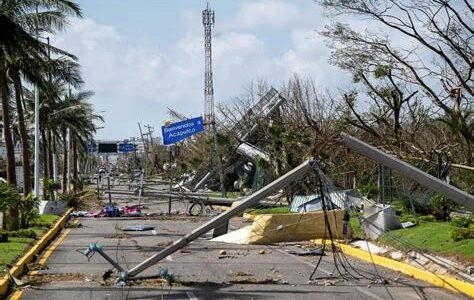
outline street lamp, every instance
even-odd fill
[[[34,91],[34,197],[39,197],[40,193],[40,156],[39,158],[40,152],[39,141],[40,137],[39,126],[39,88],[37,84],[35,84]],[[49,37],[44,38],[38,35],[37,34],[37,39],[42,38],[47,40],[48,48],[48,60],[50,57],[50,41]]]

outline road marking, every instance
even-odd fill
[[[166,260],[171,261],[173,261],[173,259],[171,255],[170,255],[166,257]]]
[[[276,251],[287,255],[293,258],[298,261],[314,268],[317,266],[307,261],[300,257],[291,254],[283,250],[279,249],[275,249]],[[368,291],[363,288],[359,287],[355,287],[357,290],[374,299],[379,300],[384,300],[384,298],[380,297],[373,293]],[[319,270],[328,275],[332,275],[333,274],[329,271],[319,266],[318,269]]]
[[[301,263],[303,263],[313,268],[316,268],[316,265],[309,262],[300,257],[296,256],[285,251],[280,249],[273,249],[276,251],[287,255],[297,260]],[[319,266],[318,269],[319,270],[327,274],[327,275],[331,275],[333,273]]]
[[[73,229],[71,228],[66,228],[61,234],[58,239],[51,244],[51,245],[45,252],[41,257],[38,263],[38,267],[43,267],[48,259],[59,245],[66,237],[68,233]],[[32,275],[37,275],[39,272],[39,270],[34,270],[29,273]],[[74,225],[78,223],[80,219],[76,219],[73,223]]]
[[[190,300],[198,300],[197,296],[191,291],[186,291],[186,294]]]
[[[387,298],[385,298],[379,297],[379,296],[373,293],[368,291],[363,288],[359,287],[355,287],[355,289],[356,289],[360,292],[361,292],[370,297],[377,300],[383,300]]]
[[[20,299],[23,293],[23,290],[18,290],[14,292],[9,299],[12,300],[16,300]]]

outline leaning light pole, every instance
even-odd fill
[[[474,196],[447,183],[399,159],[387,154],[380,150],[360,140],[345,133],[341,133],[342,142],[349,148],[383,165],[399,172],[406,177],[417,182],[421,185],[446,197],[461,205],[466,207],[474,211]]]
[[[39,128],[39,88],[36,84],[34,90],[34,197],[39,197],[40,193],[40,158],[39,156],[40,152],[39,141],[40,137]]]
[[[40,193],[40,159],[39,155],[40,151],[39,141],[40,137],[39,126],[39,88],[38,84],[35,84],[34,89],[34,192],[34,197],[39,197]],[[36,28],[36,39],[39,40],[38,28]],[[38,5],[36,5],[36,14],[38,14]],[[49,39],[48,42],[49,45]],[[49,46],[48,49],[49,51]]]
[[[71,189],[71,146],[71,133],[70,128],[67,128],[66,147],[68,148],[67,163],[67,172],[66,189],[68,193]]]
[[[39,96],[39,88],[38,84],[35,84],[34,89],[34,186],[33,197],[40,197],[40,158],[40,133],[39,128],[40,116],[39,109],[40,105]],[[51,56],[50,38],[46,37],[48,48],[48,60]],[[37,31],[36,36],[37,41],[41,38]],[[38,10],[36,7],[36,12],[38,15]]]

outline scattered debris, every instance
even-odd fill
[[[368,251],[368,247],[370,247],[370,252],[373,254],[377,254],[382,255],[387,252],[388,252],[388,248],[386,247],[382,247],[378,246],[375,244],[374,243],[362,240],[357,241],[353,242],[352,241],[351,245],[357,248],[359,248],[365,251]]]
[[[170,241],[162,241],[164,242],[160,242],[156,244],[156,246],[163,247],[165,247],[170,245],[174,242]]]
[[[275,268],[273,267],[270,269],[274,274],[279,275],[279,271]]]
[[[240,276],[253,276],[253,274],[247,273],[241,271],[235,272],[230,271],[229,274],[229,276],[235,276],[233,277]]]
[[[125,226],[120,229],[123,231],[145,231],[152,230],[156,227],[148,225],[132,225],[130,226]]]
[[[92,216],[90,212],[86,211],[75,211],[71,213],[70,216],[74,218],[79,217],[88,217]]]
[[[159,214],[159,215],[164,216],[172,215],[176,215],[180,214],[180,211],[178,210],[171,210],[171,213],[170,213],[167,211],[161,211]]]
[[[319,248],[309,249],[300,252],[294,251],[288,251],[288,253],[293,254],[299,256],[322,256],[326,255],[322,247],[317,247]]]
[[[373,284],[379,284],[386,285],[390,283],[384,278],[379,278],[372,281]]]
[[[79,223],[69,222],[65,224],[64,227],[65,228],[81,228],[83,226],[82,223]]]
[[[121,215],[125,217],[137,217],[142,216],[142,214],[140,206],[136,205],[134,206],[125,206],[125,207],[121,209]]]
[[[283,282],[279,279],[276,279],[268,277],[269,278],[261,279],[257,279],[252,276],[238,276],[240,277],[236,277],[229,280],[229,283],[234,284],[280,284]]]
[[[12,275],[8,270],[8,276],[15,287],[23,287],[29,285],[29,281],[27,280],[21,280]]]
[[[138,217],[143,216],[140,205],[129,206],[125,206],[121,208],[114,205],[108,205],[103,207],[97,212],[85,211],[75,211],[71,213],[71,217]]]
[[[104,282],[110,278],[111,278],[113,271],[112,269],[108,270],[102,275],[102,278]]]
[[[416,224],[412,222],[408,221],[409,222],[405,222],[401,223],[402,228],[408,228],[416,226]]]
[[[38,263],[30,263],[28,264],[27,265],[28,271],[36,271],[40,270],[47,269],[46,266],[43,265]]]
[[[390,255],[392,259],[397,260],[401,260],[403,258],[404,254],[400,251],[394,251],[396,252],[392,252]]]
[[[390,205],[380,204],[366,198],[363,198],[362,202],[364,209],[363,208],[364,213],[360,220],[362,229],[366,236],[375,241],[383,232],[389,231],[400,228],[401,226],[399,218],[394,210]]]
[[[159,277],[167,281],[168,282],[174,282],[175,280],[175,276],[173,274],[169,273],[168,268],[162,267],[160,265],[159,272]]]
[[[473,275],[474,273],[474,266],[469,266],[466,268],[466,272],[470,275]]]
[[[87,276],[81,273],[61,273],[59,274],[45,274],[27,275],[23,277],[23,282],[26,282],[31,285],[37,285],[35,286],[46,284],[52,282],[71,281],[75,281],[84,282],[87,278],[91,281],[95,281],[97,279],[93,276]]]
[[[266,252],[266,251],[263,249],[258,252],[258,253],[262,255],[267,253]]]
[[[228,254],[226,250],[221,250],[219,251],[219,255],[218,259],[231,258],[237,258],[237,256],[233,254]]]
[[[183,253],[192,253],[192,251],[188,249],[182,249],[178,252]]]

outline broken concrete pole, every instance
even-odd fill
[[[405,176],[417,182],[425,187],[442,195],[469,209],[474,210],[474,196],[467,193],[413,166],[392,156],[387,154],[380,150],[372,146],[365,143],[360,140],[345,133],[341,133],[341,137],[345,145],[351,149],[394,170],[398,171]]]
[[[126,276],[131,277],[136,275],[182,248],[191,242],[204,234],[210,230],[215,228],[226,222],[232,218],[244,212],[248,208],[253,206],[263,199],[271,195],[292,182],[300,179],[311,171],[316,162],[312,159],[310,159],[294,169],[248,197],[235,207],[207,222],[167,247],[131,269]]]

